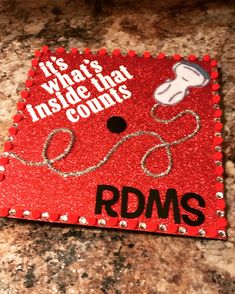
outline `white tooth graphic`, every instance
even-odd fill
[[[188,87],[203,87],[209,83],[210,77],[208,73],[197,64],[185,61],[176,63],[173,67],[173,70],[176,76],[175,79],[171,80],[168,79],[155,90],[154,95],[155,100],[160,103],[166,105],[173,105],[179,102],[186,96],[189,94]]]

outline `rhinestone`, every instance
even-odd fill
[[[139,224],[139,228],[145,230],[147,227],[146,223],[142,222],[140,223]]]
[[[3,157],[7,157],[11,154],[9,152],[3,152]]]
[[[217,182],[223,182],[223,178],[222,177],[218,177],[216,178]]]
[[[223,192],[217,192],[216,195],[217,199],[221,199],[225,196],[223,196]]]
[[[199,235],[204,237],[205,235],[205,230],[203,229],[199,229],[198,233],[199,231]]]
[[[99,219],[98,222],[99,225],[105,226],[106,224],[106,220],[104,219]]]
[[[13,125],[14,127],[18,127],[18,123],[14,123]]]
[[[221,166],[222,164],[222,162],[221,161],[216,161],[215,163],[217,166]]]
[[[127,226],[127,222],[125,220],[121,220],[119,224],[121,227],[126,227]]]
[[[226,235],[225,231],[221,230],[219,230],[218,233],[219,236],[223,237],[227,236]]]
[[[166,231],[167,227],[165,225],[161,224],[159,226],[159,230],[164,231]]]
[[[5,171],[4,165],[3,167],[1,164],[0,169],[0,171]]]
[[[85,217],[80,217],[79,219],[79,223],[83,225],[87,224],[87,221]]]
[[[10,209],[9,211],[9,215],[15,215],[16,214],[16,210],[14,209]]]
[[[216,122],[220,122],[220,118],[214,118],[215,123]]]
[[[216,146],[215,149],[217,151],[221,151],[223,149],[219,146]]]
[[[184,234],[188,231],[183,227],[179,227],[179,229],[178,230],[180,234]]]
[[[217,137],[221,137],[221,133],[217,132],[215,132],[215,136]]]
[[[31,214],[29,210],[26,210],[23,212],[23,216],[27,217]]]
[[[7,141],[13,142],[11,141],[13,141],[13,137],[11,136],[10,135],[7,139]]]
[[[60,218],[61,221],[66,222],[68,221],[68,215],[61,215]]]
[[[42,218],[47,219],[49,218],[49,213],[47,212],[43,212],[41,216]]]
[[[224,217],[225,213],[224,215],[224,211],[218,210],[217,209],[216,214],[220,217]]]

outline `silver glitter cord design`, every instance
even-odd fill
[[[195,119],[196,125],[195,129],[191,133],[186,136],[172,142],[168,142],[163,139],[158,133],[149,131],[139,131],[129,134],[125,136],[115,144],[113,146],[108,152],[104,158],[99,161],[96,165],[91,166],[79,171],[64,172],[57,168],[52,164],[63,159],[70,153],[74,145],[76,137],[73,131],[67,128],[58,128],[52,131],[47,138],[45,142],[43,147],[42,152],[43,161],[37,162],[29,161],[12,152],[9,152],[9,156],[14,158],[18,160],[24,164],[30,166],[42,166],[46,165],[47,167],[61,176],[66,177],[73,176],[78,177],[88,173],[94,171],[99,168],[107,162],[115,151],[125,142],[132,138],[146,135],[154,137],[158,139],[160,143],[155,145],[147,151],[144,155],[141,160],[141,167],[145,174],[149,176],[154,178],[158,178],[163,177],[169,174],[172,168],[173,160],[172,156],[171,147],[180,144],[189,139],[194,137],[198,132],[200,128],[200,118],[198,114],[190,110],[185,110],[181,112],[175,116],[169,119],[162,119],[157,117],[155,112],[159,105],[155,104],[150,111],[151,115],[155,121],[161,123],[168,124],[172,122],[185,115],[192,115]],[[149,170],[146,166],[146,162],[148,157],[156,150],[161,148],[165,148],[168,160],[167,168],[163,172],[159,173],[154,173]],[[48,159],[48,149],[53,138],[58,132],[63,132],[69,134],[70,138],[70,141],[68,145],[61,154],[56,157],[52,159]]]

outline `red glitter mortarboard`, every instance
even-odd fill
[[[103,48],[94,54],[88,47],[82,52],[73,47],[69,53],[63,48],[58,48],[53,52],[45,45],[41,50],[37,50],[25,84],[27,88],[21,91],[21,99],[17,104],[18,112],[13,118],[14,124],[9,130],[9,139],[4,145],[4,152],[0,161],[0,216],[4,217],[130,230],[219,239],[226,239],[226,228],[222,157],[221,116],[218,77],[217,62],[206,55],[202,59],[190,54],[185,59],[178,54],[168,57],[163,53],[153,55],[146,51],[140,57],[132,49],[124,56],[118,48],[109,53]]]

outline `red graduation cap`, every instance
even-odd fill
[[[155,56],[146,51],[141,57],[132,50],[125,55],[116,48],[110,55],[105,48],[94,54],[87,48],[82,52],[74,48],[67,52],[61,47],[53,52],[45,45],[41,51],[36,51],[26,84],[26,89],[21,92],[21,99],[17,104],[18,112],[13,118],[13,125],[9,130],[9,139],[4,145],[4,152],[1,158],[0,189],[0,216],[33,220],[159,233],[221,239],[226,239],[226,227],[221,142],[221,111],[219,105],[217,63],[207,55],[200,60],[193,55],[183,59],[178,53],[169,58],[162,53]]]

